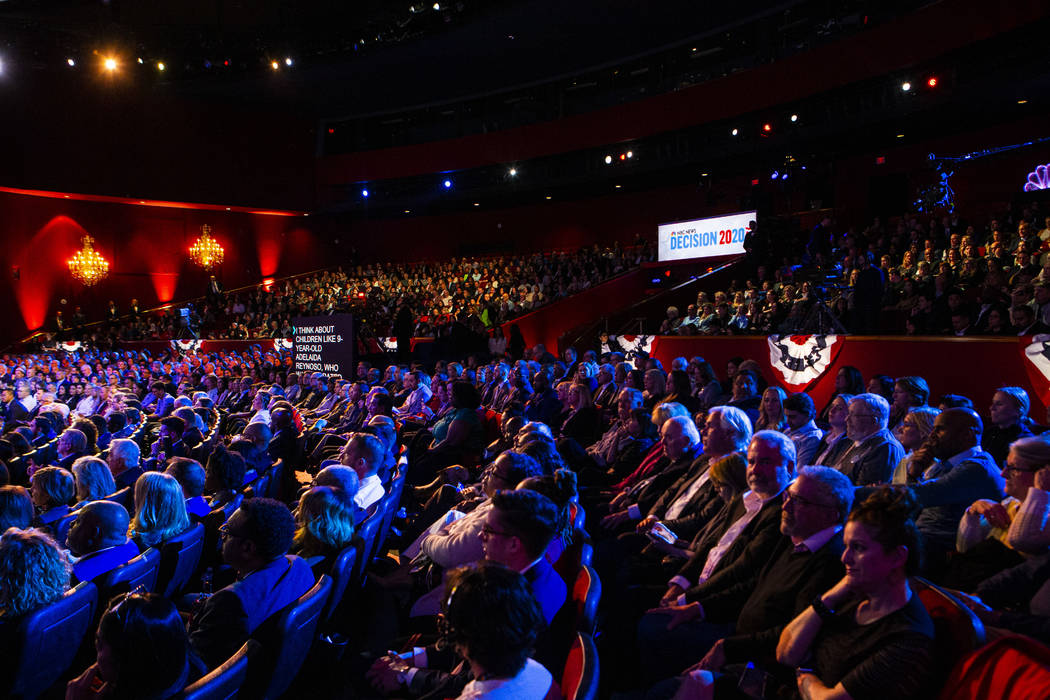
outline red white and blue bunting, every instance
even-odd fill
[[[803,335],[783,336],[773,335],[768,337],[771,366],[776,370],[787,387],[794,391],[801,391],[820,378],[833,362],[842,346],[842,338],[835,335]]]

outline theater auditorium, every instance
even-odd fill
[[[0,697],[13,699],[658,700],[705,698],[1024,700],[1050,697],[1050,71],[1047,0],[785,0],[781,3],[602,0],[253,0],[5,0],[0,18],[0,472]]]

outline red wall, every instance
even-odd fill
[[[1043,422],[1046,417],[1046,380],[1038,380],[1038,372],[1022,357],[1021,340],[1014,338],[846,337],[838,356],[821,377],[807,389],[819,411],[833,395],[835,374],[841,366],[852,365],[860,369],[866,381],[876,373],[894,377],[914,375],[925,377],[930,387],[932,404],[944,393],[962,394],[973,400],[979,413],[986,414],[995,388],[1002,386],[1020,386],[1028,392],[1032,405],[1031,414],[1036,421]],[[765,337],[688,337],[662,336],[654,340],[652,352],[666,367],[676,357],[702,356],[710,362],[720,378],[724,378],[727,361],[735,355],[758,361],[767,382],[784,386],[770,362],[768,342]]]
[[[228,289],[258,282],[263,275],[290,274],[333,264],[327,246],[304,225],[306,220],[299,217],[101,202],[0,193],[0,234],[6,242],[0,250],[0,291],[15,302],[0,309],[0,319],[10,341],[46,323],[50,328],[55,311],[61,307],[68,319],[74,305],[81,305],[90,319],[101,317],[110,298],[124,308],[133,296],[145,307],[200,296],[206,291],[208,274],[188,261],[188,249],[200,233],[200,226],[207,223],[226,252],[226,262],[214,273]],[[110,262],[110,277],[90,289],[71,279],[66,262],[81,246],[80,239],[84,234],[94,237],[96,249]]]

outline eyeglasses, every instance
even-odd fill
[[[117,616],[122,632],[122,637],[126,635],[127,621],[127,609],[124,604],[130,599],[137,597],[141,598],[149,592],[145,586],[141,584],[130,591],[120,595],[114,599],[116,602],[112,604],[107,613]]]
[[[509,537],[514,536],[511,532],[496,530],[484,524],[479,532],[486,537],[497,536],[505,537]]]
[[[1007,474],[1011,472],[1024,473],[1034,473],[1040,470],[1036,469],[1025,469],[1018,467],[1007,465],[1002,469],[1002,473]]]
[[[793,493],[789,490],[785,490],[783,497],[783,505],[785,506],[790,503],[812,507],[835,508],[835,506],[819,503],[802,497],[796,493]]]
[[[218,531],[221,539],[224,540],[228,539],[230,537],[234,537],[243,538],[243,536],[235,534],[230,530],[228,522],[223,524],[219,527]]]

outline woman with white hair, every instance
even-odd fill
[[[75,489],[76,509],[89,502],[99,500],[117,491],[116,484],[109,467],[104,461],[96,457],[85,456],[77,459],[72,466],[72,473],[74,477]]]

